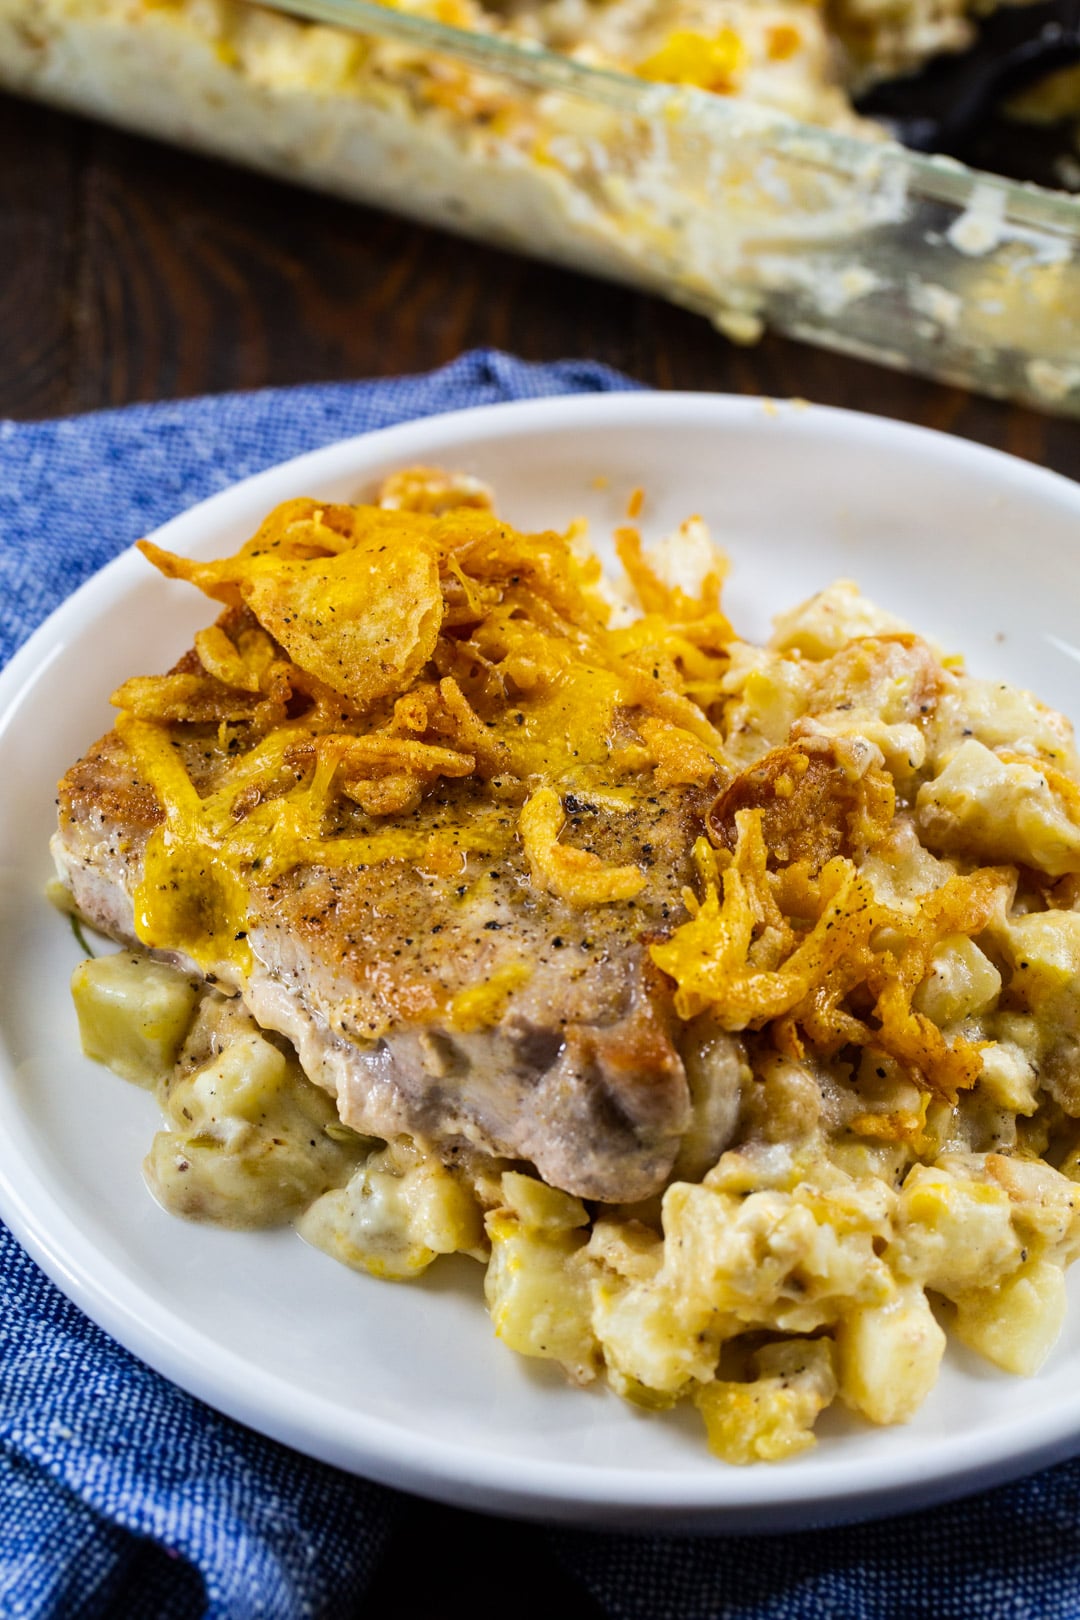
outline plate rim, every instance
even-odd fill
[[[126,1301],[122,1269],[111,1261],[90,1265],[92,1246],[31,1170],[11,1172],[11,1148],[31,1126],[17,1108],[7,1049],[0,1041],[0,1213],[15,1236],[64,1294],[114,1339],[172,1382],[229,1416],[305,1454],[388,1485],[467,1506],[541,1520],[624,1528],[765,1531],[883,1516],[983,1489],[1080,1452],[1080,1394],[1070,1433],[1050,1433],[1027,1414],[996,1427],[989,1443],[960,1445],[954,1465],[937,1471],[928,1483],[916,1457],[868,1470],[865,1463],[835,1464],[838,1483],[807,1498],[807,1478],[799,1467],[693,1475],[673,1469],[619,1470],[529,1458],[526,1481],[512,1458],[429,1436],[422,1444],[410,1430],[368,1414],[350,1413],[349,1435],[342,1439],[338,1405],[294,1384],[248,1363],[156,1300]],[[507,423],[510,436],[602,418],[615,422],[704,413],[718,423],[769,416],[791,429],[896,443],[1006,475],[1016,486],[1080,512],[1080,483],[995,449],[915,424],[838,408],[740,395],[636,391],[561,395],[464,408],[350,436],[263,469],[193,505],[152,531],[156,543],[182,549],[189,530],[219,531],[249,504],[270,505],[286,496],[261,491],[348,475],[350,459],[391,462],[423,443],[437,456],[439,439]],[[129,546],[68,596],[18,649],[0,674],[0,751],[13,716],[33,694],[34,679],[96,606],[104,610],[125,594],[142,566]],[[301,1415],[291,1422],[280,1414],[290,1406]],[[354,1430],[363,1430],[367,1443],[358,1450]]]

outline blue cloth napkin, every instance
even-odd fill
[[[454,409],[553,395],[632,389],[637,385],[602,365],[572,361],[534,366],[493,351],[476,351],[435,373],[374,382],[318,385],[125,408],[74,418],[32,423],[0,421],[0,662],[4,662],[45,616],[79,584],[132,542],[195,503],[271,465],[350,436]]]
[[[166,1382],[110,1340],[59,1293],[0,1226],[0,1616],[5,1620],[197,1620],[331,1620],[360,1613],[363,1593],[393,1530],[414,1508],[409,1499],[310,1461],[222,1417]],[[292,455],[362,431],[466,405],[635,386],[616,374],[588,362],[535,366],[482,351],[428,376],[352,385],[320,386],[140,407],[51,423],[0,423],[0,659],[4,659],[74,587],[136,537],[231,482]],[[1080,1620],[1080,1462],[959,1504],[891,1522],[775,1538],[667,1539],[533,1531],[539,1560],[555,1554],[615,1620]],[[471,1603],[513,1604],[512,1592],[485,1592],[482,1569],[463,1574]]]

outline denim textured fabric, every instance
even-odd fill
[[[57,1291],[0,1226],[0,1620],[329,1620],[363,1613],[363,1592],[395,1524],[411,1511],[409,1499],[312,1462],[235,1424],[173,1387],[111,1341]],[[581,361],[534,367],[495,352],[477,352],[430,376],[312,387],[130,408],[62,421],[0,424],[0,659],[5,659],[70,591],[131,541],[214,491],[282,459],[356,433],[471,404],[635,386],[602,367]],[[1080,1463],[1070,1463],[965,1502],[886,1522],[774,1538],[653,1538],[534,1530],[538,1554],[554,1552],[615,1620],[1080,1620]]]
[[[672,1538],[564,1533],[553,1537],[561,1559],[613,1620],[1077,1620],[1080,1615],[1080,1463],[1068,1462],[1013,1484],[958,1502],[884,1521],[765,1537]]]
[[[128,545],[176,514],[239,480],[289,458],[353,435],[458,408],[561,394],[630,389],[636,385],[602,365],[572,361],[534,366],[494,351],[474,351],[436,373],[365,383],[320,385],[132,407],[75,418],[30,423],[0,422],[0,660],[6,660],[37,624],[80,583]]]

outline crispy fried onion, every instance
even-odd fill
[[[223,747],[230,727],[252,742],[286,723],[291,704],[298,702],[305,714],[305,725],[314,730],[341,725],[355,714],[345,700],[317,677],[282,656],[271,639],[260,627],[250,628],[253,621],[245,609],[228,610],[216,624],[197,634],[194,647],[168,675],[130,678],[112,694],[111,702],[128,715],[163,726],[188,725],[217,725]]]
[[[471,774],[476,762],[471,755],[411,738],[382,733],[355,736],[330,733],[297,744],[286,753],[288,764],[323,774],[320,791],[329,798],[332,790],[331,776],[336,776],[336,786],[371,815],[399,814],[414,808],[420,801],[423,787],[441,777],[463,777]]]
[[[533,793],[520,810],[518,827],[534,883],[573,906],[586,907],[602,903],[633,899],[646,884],[645,874],[635,865],[607,866],[595,853],[559,843],[566,818],[561,798],[552,788],[544,787]]]
[[[442,601],[436,556],[423,548],[358,547],[331,558],[293,561],[274,575],[256,575],[242,585],[243,598],[263,626],[283,646],[293,661],[313,673],[362,710],[413,682],[434,651],[442,616]]]
[[[275,658],[273,642],[262,630],[241,630],[234,641],[219,623],[196,632],[194,640],[195,652],[204,670],[224,685],[246,692],[255,693],[262,690]]]
[[[734,850],[737,839],[736,822],[739,810],[760,810],[763,835],[771,866],[807,862],[814,872],[838,855],[862,857],[891,823],[895,808],[895,791],[890,775],[880,767],[880,753],[857,738],[810,737],[775,749],[738,775],[715,800],[707,819],[710,837],[719,847]]]
[[[695,785],[704,787],[716,781],[719,768],[715,756],[688,730],[660,717],[648,716],[639,724],[639,733],[654,763],[654,779],[658,789],[677,785]]]
[[[422,693],[416,691],[398,702],[412,717],[409,729],[426,731],[451,743],[453,747],[472,755],[474,772],[484,780],[512,770],[509,750],[482,721],[453,677],[448,675]],[[423,725],[416,724],[418,703],[423,705],[425,719]],[[395,705],[395,721],[400,712]]]
[[[379,506],[385,509],[439,514],[467,506],[491,511],[494,507],[493,493],[489,486],[479,479],[468,474],[448,472],[439,468],[413,466],[390,475],[380,483],[376,499]]]
[[[428,468],[391,475],[374,507],[293,500],[276,509],[237,553],[211,562],[175,556],[148,542],[140,549],[167,577],[190,582],[225,608],[170,674],[127,681],[113,697],[125,718],[160,729],[177,771],[142,730],[142,756],[164,807],[197,753],[199,793],[216,807],[188,820],[204,847],[268,845],[257,857],[260,874],[303,859],[305,837],[324,854],[333,842],[369,836],[356,817],[408,816],[440,781],[478,779],[477,810],[535,800],[522,822],[531,860],[547,885],[582,905],[636,894],[646,880],[637,867],[606,867],[588,851],[562,844],[558,788],[583,776],[599,794],[612,779],[650,772],[649,790],[713,786],[726,776],[724,742],[705,711],[720,691],[731,630],[718,605],[722,562],[701,531],[698,592],[664,583],[659,566],[638,554],[636,577],[657,611],[615,629],[596,560],[579,554],[572,534],[521,534],[497,517],[483,487]],[[502,845],[512,836],[512,821],[502,817]]]
[[[765,811],[743,809],[735,812],[736,846],[718,888],[710,884],[697,912],[665,942],[650,946],[653,961],[676,982],[676,1012],[686,1020],[707,1009],[728,1030],[758,1029],[773,1020],[776,1044],[800,1057],[808,1046],[829,1057],[848,1045],[869,1046],[898,1060],[918,1086],[954,1102],[958,1092],[974,1085],[981,1071],[980,1046],[958,1036],[950,1044],[936,1025],[911,1007],[913,993],[929,971],[935,948],[950,934],[978,935],[1011,897],[1016,874],[1009,868],[984,868],[968,876],[954,876],[922,900],[915,918],[882,903],[851,860],[835,855],[811,881],[804,866],[800,911],[809,911],[809,927],[796,925],[778,903],[793,892],[791,874],[769,873]]]
[[[437,548],[427,543],[428,521],[421,514],[381,512],[373,508],[319,508],[310,502],[292,502],[277,510],[236,556],[207,564],[174,556],[145,541],[139,547],[168,577],[186,579],[213,597],[232,605],[244,604],[294,662],[362,710],[411,683],[432,655],[441,624],[443,609]]]
[[[629,526],[618,529],[615,534],[616,551],[645,613],[659,615],[678,623],[719,613],[721,588],[729,569],[728,558],[710,541],[707,531],[699,518],[689,518],[681,527],[676,538],[681,573],[686,575],[688,562],[696,578],[667,578],[662,547],[650,552],[644,548],[639,530]],[[729,625],[727,639],[734,635]]]
[[[114,692],[111,700],[114,705],[141,719],[165,723],[180,721],[192,723],[227,723],[273,721],[276,709],[260,704],[258,695],[235,689],[212,676],[179,671],[164,676],[132,677]]]
[[[686,611],[682,626],[656,613],[621,631],[610,630],[597,559],[578,556],[570,539],[553,533],[523,536],[486,509],[481,491],[459,488],[452,476],[423,469],[398,475],[384,493],[395,509],[322,505],[308,499],[284,503],[235,555],[208,563],[175,556],[146,541],[140,548],[167,577],[188,581],[235,612],[246,608],[256,626],[231,637],[225,621],[200,633],[196,648],[203,671],[221,687],[180,685],[160,694],[157,717],[164,722],[210,719],[215,693],[219,721],[251,717],[238,694],[265,695],[267,671],[275,659],[336,694],[361,716],[405,695],[433,669],[440,679],[438,716],[429,704],[429,724],[476,760],[476,773],[488,778],[512,771],[513,761],[496,735],[498,717],[476,711],[479,698],[502,711],[515,692],[538,692],[586,673],[606,680],[612,703],[648,712],[692,735],[715,760],[722,756],[721,740],[701,709],[717,693],[731,627],[718,609],[719,572],[707,572],[700,598],[657,584],[654,596]],[[121,704],[151,718],[152,694],[127,687]],[[582,719],[607,730],[611,705],[582,704]],[[706,765],[695,755],[692,779],[703,779]]]

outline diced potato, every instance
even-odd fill
[[[798,651],[809,659],[822,660],[838,653],[851,638],[904,631],[909,628],[904,622],[880,608],[863,596],[853,581],[839,580],[795,608],[774,618],[774,632],[770,642],[772,648],[783,652]]]
[[[1013,963],[1012,990],[1022,998],[1023,1003],[1043,1021],[1057,1023],[1067,1019],[1071,1022],[1080,1010],[1080,912],[1057,911],[1037,912],[1008,920],[1001,933]]]
[[[1037,1105],[1036,1089],[1038,1082],[1037,1071],[1028,1056],[1018,1044],[1007,1040],[990,1042],[982,1051],[982,1069],[979,1085],[999,1106],[1025,1117],[1034,1115]]]
[[[195,1109],[195,1117],[214,1122],[220,1119],[233,1119],[253,1123],[265,1117],[268,1109],[274,1106],[289,1080],[290,1063],[283,1052],[260,1034],[253,1031],[234,1038],[215,1061],[198,1070],[170,1094],[174,1118],[180,1113],[182,1088],[184,1106]]]
[[[254,1025],[236,1035],[206,1064],[173,1080],[167,1090],[167,1112],[175,1129],[157,1133],[143,1167],[146,1178],[157,1199],[175,1214],[237,1228],[255,1228],[288,1222],[322,1193],[348,1178],[366,1147],[362,1139],[340,1129],[333,1100],[305,1078],[296,1061],[258,1033]]]
[[[823,1191],[806,1182],[790,1194],[769,1190],[738,1198],[716,1192],[711,1186],[675,1183],[664,1196],[666,1248],[663,1276],[685,1312],[698,1314],[705,1322],[716,1312],[729,1312],[747,1327],[766,1327],[804,1334],[835,1320],[843,1302],[876,1303],[891,1292],[892,1284],[885,1266],[874,1251],[873,1240],[887,1230],[887,1210],[893,1194],[879,1184],[849,1184]]]
[[[505,1205],[517,1215],[524,1225],[535,1230],[570,1230],[588,1225],[589,1216],[581,1200],[551,1187],[534,1177],[511,1171],[504,1173],[500,1181]]]
[[[294,27],[288,31],[283,19],[277,16],[269,27],[247,27],[242,36],[244,69],[251,81],[281,91],[311,90],[321,95],[347,89],[365,54],[364,41],[327,27]]]
[[[766,1051],[755,1055],[754,1083],[746,1086],[745,1109],[755,1131],[767,1141],[781,1144],[800,1145],[812,1138],[819,1125],[822,1103],[821,1087],[810,1067],[782,1054]]]
[[[389,1280],[402,1280],[417,1276],[441,1254],[464,1252],[482,1259],[486,1253],[482,1215],[473,1194],[464,1181],[438,1161],[424,1155],[406,1143],[396,1143],[369,1158],[344,1186],[324,1194],[303,1216],[297,1226],[301,1237],[350,1267]]]
[[[682,1304],[663,1283],[647,1282],[626,1286],[609,1274],[598,1277],[593,1285],[593,1327],[602,1349],[612,1383],[629,1382],[674,1398],[695,1382],[706,1382],[713,1377],[721,1344],[715,1328],[704,1327],[682,1308]]]
[[[1020,1376],[1031,1376],[1038,1371],[1056,1342],[1064,1322],[1067,1305],[1065,1278],[1062,1267],[1043,1258],[1031,1261],[997,1287],[973,1290],[957,1297],[954,1327],[959,1339],[1005,1371]]]
[[[720,683],[727,701],[723,725],[731,759],[743,765],[751,764],[770,748],[787,743],[792,725],[806,711],[812,678],[799,658],[785,657],[745,642],[735,642],[730,649],[730,661]]]
[[[993,1022],[993,1030],[998,1040],[1014,1043],[1031,1063],[1037,1063],[1040,1052],[1041,1039],[1037,1021],[1029,1014],[998,1010]]]
[[[695,1394],[695,1401],[704,1419],[711,1450],[725,1462],[736,1464],[779,1460],[810,1448],[814,1443],[813,1425],[820,1412],[835,1398],[837,1383],[833,1365],[833,1347],[828,1339],[793,1339],[763,1347],[751,1360],[757,1377],[751,1382],[717,1381],[705,1385]]]
[[[588,1244],[588,1257],[627,1281],[647,1281],[656,1276],[663,1262],[664,1247],[662,1238],[654,1231],[640,1222],[601,1218],[594,1222]]]
[[[1072,1260],[1080,1246],[1080,1192],[1073,1181],[1040,1159],[991,1153],[985,1159],[985,1174],[1005,1191],[1011,1202],[1013,1223],[1021,1240],[1029,1250],[1036,1246],[1044,1252],[1053,1250],[1057,1259]]]
[[[879,1138],[857,1137],[853,1136],[837,1141],[831,1152],[832,1161],[843,1171],[854,1178],[874,1177],[891,1188],[900,1182],[910,1162],[910,1150],[906,1141],[884,1141]]]
[[[910,780],[913,773],[921,769],[925,761],[926,747],[925,738],[919,727],[910,721],[888,723],[867,709],[842,709],[824,714],[815,714],[798,726],[799,733],[805,736],[848,738],[866,745],[873,745],[880,750],[887,768],[899,782]]]
[[[1015,751],[1042,750],[1061,765],[1070,766],[1075,759],[1069,723],[1059,714],[1040,703],[1028,692],[1002,683],[961,676],[956,678],[954,688],[941,696],[931,726],[932,747],[935,758],[948,755],[966,738],[972,736],[991,749],[1000,746]]]
[[[762,1190],[790,1191],[801,1178],[801,1166],[795,1152],[785,1144],[766,1144],[753,1143],[726,1151],[703,1179],[703,1184],[715,1191],[736,1196]]]
[[[723,582],[730,570],[730,562],[726,555],[712,539],[707,524],[698,516],[692,516],[681,523],[677,529],[645,548],[644,555],[649,565],[661,581],[671,589],[680,591],[692,599],[699,599],[708,581]]]
[[[590,1290],[585,1272],[575,1261],[586,1240],[584,1233],[568,1230],[539,1230],[527,1228],[509,1209],[489,1213],[486,1223],[492,1251],[485,1279],[485,1295],[497,1336],[511,1348],[525,1355],[555,1360],[576,1380],[582,1383],[595,1377],[600,1359],[592,1327]]]
[[[945,939],[932,956],[930,973],[918,988],[913,999],[913,1006],[941,1028],[984,1011],[994,1002],[1001,990],[1001,976],[990,960],[968,936],[956,934]]]
[[[917,799],[917,819],[924,840],[932,850],[960,853],[974,859],[1023,863],[1055,877],[1080,870],[1080,829],[1064,812],[1037,763],[1007,763],[973,737],[962,743],[937,777],[920,789]]]
[[[946,1341],[944,1333],[933,1316],[922,1287],[912,1285],[901,1290],[886,1305],[854,1309],[845,1316],[836,1334],[841,1397],[846,1403],[875,1423],[890,1424],[907,1421],[923,1402],[936,1380]]]
[[[903,908],[910,905],[912,896],[927,894],[942,886],[954,872],[954,867],[931,854],[919,840],[911,818],[900,814],[882,840],[876,843],[860,866],[861,875],[870,882],[878,899],[889,907]]]
[[[714,1309],[758,1311],[764,1321],[790,1271],[812,1244],[814,1222],[807,1212],[799,1211],[793,1224],[790,1196],[772,1191],[754,1193],[742,1200],[704,1186],[676,1182],[664,1196],[665,1273],[687,1309],[699,1311],[705,1319]]]
[[[982,1282],[996,1280],[1015,1269],[1020,1260],[1021,1244],[1013,1228],[1011,1203],[1002,1187],[951,1174],[939,1168],[917,1165],[908,1175],[900,1195],[895,1239],[889,1250],[889,1258],[897,1273],[949,1296]]]
[[[889,1143],[904,1143],[924,1127],[927,1108],[927,1096],[910,1077],[910,1072],[893,1058],[871,1046],[863,1047],[855,1086],[841,1093],[839,1107],[834,1095],[833,1106],[834,1118],[845,1120],[853,1135],[864,1140]]]
[[[787,658],[771,658],[749,673],[743,688],[743,698],[746,708],[746,719],[754,730],[774,747],[787,742],[792,725],[806,711],[809,679],[798,663]]]
[[[83,1050],[90,1058],[108,1065],[122,1078],[143,1086],[152,1086],[171,1070],[190,1025],[199,994],[199,986],[182,972],[144,956],[124,952],[83,961],[73,972],[71,985]]]

